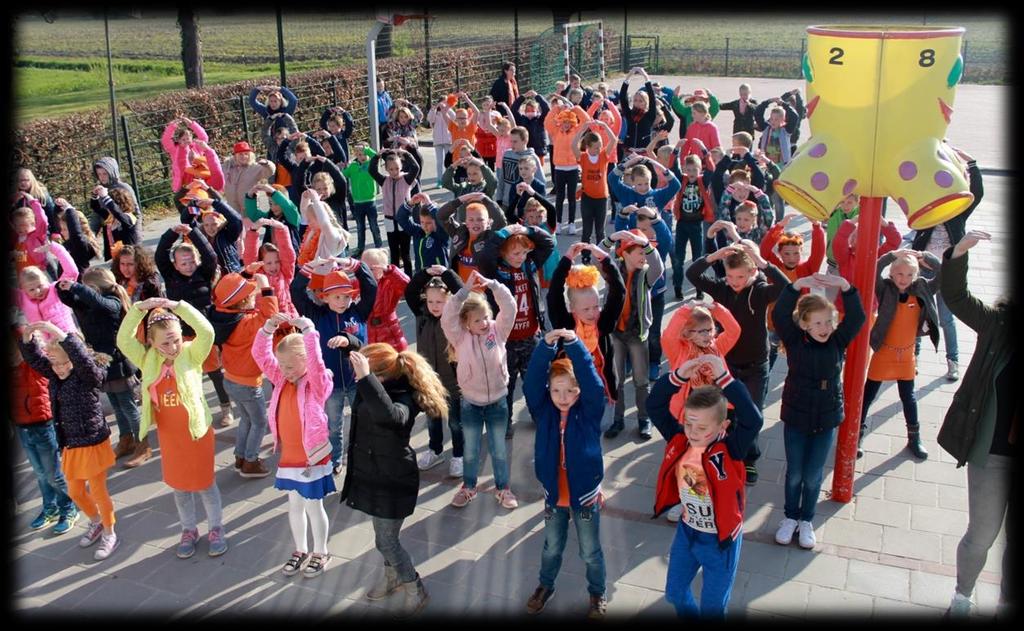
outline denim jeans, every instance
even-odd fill
[[[686,258],[686,245],[690,244],[691,261],[704,255],[703,221],[678,221],[676,225],[674,248],[672,256],[673,286],[677,291],[681,291],[684,284],[684,266]]]
[[[727,362],[727,366],[732,376],[746,386],[753,402],[758,411],[763,411],[763,403],[767,393],[768,377],[769,372],[768,361],[740,366]],[[755,437],[744,460],[746,464],[753,464],[759,459],[761,454],[758,443]]]
[[[373,516],[371,518],[375,536],[375,547],[384,557],[385,565],[394,567],[397,572],[399,579],[402,583],[408,583],[415,580],[417,574],[407,551],[402,547],[399,536],[404,519],[390,519]]]
[[[505,439],[508,422],[506,398],[497,401],[484,406],[475,405],[462,398],[461,414],[464,442],[464,485],[470,489],[476,489],[479,465],[479,455],[484,427],[486,427],[496,489],[509,489],[509,467]]]
[[[948,361],[958,362],[958,341],[954,316],[945,303],[940,293],[936,293],[936,299],[940,329],[942,330],[942,337],[945,348],[945,356]],[[920,354],[922,337],[916,337],[915,342],[915,356]]]
[[[206,511],[208,526],[211,530],[218,527],[222,526],[222,502],[218,486],[215,480],[212,485],[206,489],[198,492],[173,491],[174,498],[182,528],[182,530],[193,530],[197,528],[198,521],[195,503],[195,497],[198,495],[202,502]]]
[[[257,460],[261,443],[268,430],[269,423],[267,413],[267,403],[261,386],[248,386],[234,383],[229,379],[224,379],[224,386],[231,400],[240,410],[234,455],[249,461]]]
[[[464,448],[464,440],[461,419],[461,398],[453,397],[448,400],[448,425],[451,435],[453,448],[452,456],[456,458],[463,458]],[[444,443],[442,422],[440,418],[428,418],[427,426],[429,439],[428,447],[434,454],[440,454],[443,450]]]
[[[660,365],[662,357],[661,335],[662,329],[662,322],[665,308],[666,296],[665,288],[663,287],[661,292],[656,294],[652,290],[651,295],[652,317],[652,323],[648,333],[648,357],[650,366],[655,367]]]
[[[135,401],[133,391],[129,389],[121,392],[107,392],[107,397],[114,411],[120,437],[132,436],[134,438],[138,437],[141,415],[139,408]]]
[[[785,203],[781,196],[773,189],[769,197],[773,210],[774,208],[775,219],[774,223],[778,223],[784,218],[785,208]]]
[[[67,483],[62,472],[55,430],[53,420],[43,423],[17,426],[19,439],[35,474],[41,495],[43,510],[50,513],[66,514],[75,507],[68,493]]]
[[[345,457],[345,443],[346,427],[344,421],[344,408],[347,399],[351,418],[351,408],[355,395],[355,384],[349,389],[335,387],[326,403],[326,409],[328,420],[329,436],[332,447],[331,458],[332,466],[337,468],[343,460],[348,461]]]
[[[359,202],[352,205],[352,214],[356,224],[357,242],[357,250],[361,253],[365,248],[365,230],[368,226],[370,230],[375,248],[380,248],[382,243],[375,202],[372,201],[368,202]]]
[[[625,365],[628,356],[632,366],[632,376],[635,393],[638,423],[648,418],[646,404],[649,391],[648,372],[643,368],[648,366],[649,351],[647,341],[641,341],[635,332],[626,332],[614,331],[612,335],[612,339],[614,359],[614,372],[618,384],[614,409],[613,424],[620,426],[624,423],[625,402],[624,397]]]
[[[600,542],[600,524],[599,509],[596,505],[575,510],[570,507],[545,506],[544,542],[539,579],[539,583],[550,590],[554,590],[555,581],[562,562],[562,556],[566,545],[570,516],[575,525],[580,555],[586,566],[586,576],[589,594],[600,597],[605,594],[606,571],[605,562]]]
[[[815,433],[808,433],[792,428],[789,424],[784,424],[784,441],[786,461],[784,516],[791,519],[809,522],[813,519],[824,475],[824,467],[836,430],[833,428]]]
[[[723,620],[734,582],[739,561],[742,539],[742,531],[729,546],[723,549],[719,545],[717,534],[700,532],[693,529],[680,520],[670,551],[665,592],[665,600],[674,605],[679,617],[698,617]],[[691,583],[701,567],[703,578],[701,593],[701,601],[699,609],[691,589]]]

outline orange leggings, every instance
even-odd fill
[[[105,470],[88,480],[68,479],[68,495],[77,506],[83,512],[94,522],[99,515],[104,527],[108,529],[112,527],[116,521],[113,503],[107,488],[107,471]]]

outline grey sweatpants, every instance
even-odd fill
[[[638,423],[648,419],[646,403],[649,391],[648,370],[648,344],[646,340],[641,341],[638,334],[632,331],[623,332],[615,331],[612,335],[612,340],[614,356],[614,370],[618,384],[614,414],[614,423],[621,425],[624,421],[624,391],[626,354],[629,353],[632,370],[632,378],[635,391],[635,397]]]
[[[1013,565],[1014,525],[1013,514],[1016,507],[1010,509],[1009,504],[1019,491],[1013,488],[1013,461],[1012,457],[990,454],[985,467],[967,464],[969,522],[967,530],[957,547],[957,580],[956,591],[965,596],[972,594],[978,577],[986,562],[988,553],[1002,526],[1005,515],[1007,545],[1003,557],[1003,572],[1001,588],[1001,601],[1010,602],[1013,596],[1011,575],[1014,571]]]

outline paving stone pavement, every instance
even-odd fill
[[[286,578],[279,571],[292,549],[284,495],[273,489],[273,479],[242,480],[231,468],[234,428],[216,429],[217,481],[222,493],[229,552],[209,559],[205,537],[191,560],[176,559],[173,550],[180,533],[173,498],[161,480],[159,455],[136,470],[111,469],[109,483],[116,509],[121,547],[106,561],[98,562],[76,544],[84,524],[63,537],[27,529],[39,509],[38,489],[19,445],[13,455],[16,510],[13,532],[13,608],[20,617],[60,612],[86,620],[132,614],[180,618],[252,615],[281,615],[368,620],[386,619],[398,596],[373,603],[363,597],[382,569],[368,516],[340,505],[335,494],[324,501],[330,520],[331,565],[318,579]],[[917,382],[922,432],[931,459],[917,463],[906,451],[902,412],[895,386],[885,384],[871,411],[872,429],[865,441],[866,456],[856,464],[855,498],[845,506],[828,500],[834,457],[830,455],[815,523],[818,545],[814,551],[775,545],[773,535],[782,514],[785,463],[779,409],[786,362],[780,361],[772,373],[765,408],[760,481],[749,492],[740,565],[730,605],[730,617],[758,620],[846,616],[863,619],[908,615],[936,620],[948,604],[955,581],[955,548],[966,526],[966,475],[934,441],[957,384],[944,380],[945,362],[940,342],[939,353],[924,345]],[[493,501],[489,459],[483,449],[480,497],[461,511],[448,505],[459,481],[445,477],[446,465],[423,472],[418,505],[401,534],[432,598],[423,616],[503,618],[523,615],[527,597],[536,585],[543,542],[543,495],[532,466],[533,427],[519,393],[513,408],[516,430],[510,454],[512,484],[521,506],[510,513]],[[601,536],[607,565],[608,615],[614,619],[671,616],[675,612],[664,600],[665,573],[674,524],[650,519],[654,480],[665,444],[659,440],[639,443],[633,423],[615,440],[604,440],[606,505]],[[985,178],[985,198],[969,226],[991,232],[994,240],[971,251],[970,290],[990,304],[1010,286],[1005,267],[1011,181],[991,174]],[[986,135],[996,126],[975,124],[994,109],[1003,112],[1006,87],[961,86],[950,139],[978,157],[983,166],[1003,167],[1007,153],[998,132],[985,142],[972,143],[965,133]],[[584,571],[571,528],[556,593],[542,617],[582,618],[588,609]],[[975,591],[979,615],[991,615],[997,601],[1005,534],[1000,533]],[[740,79],[660,77],[666,85],[707,86],[723,97],[732,94]],[[752,80],[755,96],[770,95],[802,84],[784,80]],[[975,346],[975,333],[957,321],[962,367],[966,366]],[[411,440],[418,453],[427,447],[425,420],[419,419]],[[152,246],[171,220],[147,222],[146,241]],[[398,312],[410,341],[414,322],[404,302]],[[724,111],[716,121],[724,136],[731,127],[730,113]],[[888,215],[906,232],[905,220],[892,204]],[[433,151],[424,151],[426,174],[433,174]],[[558,235],[562,252],[577,238]],[[631,389],[627,388],[627,419],[634,413]],[[669,298],[665,323],[680,303]],[[216,410],[216,398],[208,385],[208,402]],[[808,232],[808,222],[799,219],[795,227]],[[424,188],[435,191],[432,175]],[[264,452],[271,467],[277,458]]]

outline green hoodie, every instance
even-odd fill
[[[379,191],[378,185],[369,172],[370,160],[361,164],[354,158],[343,171],[344,176],[348,179],[353,202],[358,203],[374,202]],[[377,154],[372,148],[366,147],[363,152],[368,158],[372,158]]]
[[[830,216],[826,225],[827,247],[827,259],[829,263],[836,264],[832,246],[834,238],[844,220],[850,219],[851,220],[858,216],[860,211],[859,206],[856,206],[849,214],[845,214],[840,207],[837,207]]]

